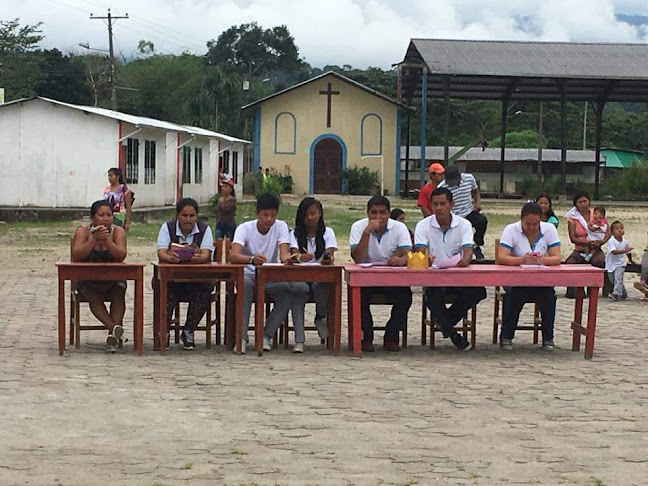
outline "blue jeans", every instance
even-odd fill
[[[214,240],[217,240],[226,237],[231,240],[233,239],[234,233],[237,225],[234,223],[222,223],[218,222],[215,227],[214,236]]]

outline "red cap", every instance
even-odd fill
[[[234,182],[232,178],[222,178],[220,182],[220,185],[226,184],[232,186],[230,187],[234,187]]]
[[[439,163],[432,163],[429,167],[429,173],[435,173],[442,174],[445,172],[445,168]]]

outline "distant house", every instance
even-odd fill
[[[233,174],[237,190],[241,190],[244,149],[250,142],[201,128],[181,125],[149,118],[130,115],[101,108],[75,105],[38,97],[13,101],[0,106],[0,173],[3,179],[3,189],[0,193],[0,206],[66,207],[87,207],[102,196],[103,188],[108,184],[107,172],[110,167],[119,167],[123,170],[129,186],[136,194],[137,207],[172,205],[182,197],[192,197],[201,203],[207,202],[212,195],[217,192],[219,171]]]
[[[253,140],[254,171],[260,166],[273,169],[281,173],[289,171],[294,180],[294,193],[339,194],[345,191],[344,170],[353,167],[366,167],[378,173],[385,190],[391,193],[399,189],[399,156],[401,115],[403,107],[400,103],[368,87],[334,72],[328,72],[244,106],[243,110],[252,110],[254,115]]]
[[[473,174],[479,183],[481,192],[499,192],[500,168],[500,148],[472,148],[458,159],[457,164],[461,171]],[[504,172],[504,192],[510,194],[519,193],[519,185],[527,179],[537,177],[538,149],[526,149],[506,148]],[[569,150],[567,154],[567,183],[580,182],[593,183],[595,175],[595,151]],[[561,174],[561,151],[556,149],[542,149],[542,171],[545,178]],[[420,188],[420,146],[410,146],[410,160],[407,186],[410,190]],[[425,168],[435,162],[444,164],[444,146],[427,146],[425,153],[426,157]],[[401,147],[401,187],[404,191],[406,186],[405,165],[405,147]],[[449,147],[449,157],[459,151],[462,147]],[[601,163],[606,161],[602,154]],[[425,175],[427,181],[427,169]]]
[[[625,169],[629,168],[646,160],[646,156],[643,152],[623,149],[609,148],[601,148],[601,153],[605,158],[605,169]]]

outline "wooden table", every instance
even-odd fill
[[[361,355],[361,341],[362,337],[360,300],[362,287],[407,287],[411,286],[434,287],[458,287],[531,286],[550,287],[561,286],[577,288],[573,326],[572,351],[580,351],[580,334],[585,335],[585,358],[590,359],[593,353],[596,327],[596,318],[599,288],[603,285],[604,270],[588,265],[563,264],[558,266],[526,268],[500,265],[473,265],[463,268],[419,270],[411,270],[401,267],[362,267],[358,265],[345,265],[345,277],[349,290],[349,342],[355,356]],[[584,287],[589,287],[589,301],[586,327],[582,325]]]
[[[57,262],[56,266],[58,270],[58,339],[59,355],[63,356],[65,349],[66,320],[65,315],[65,280],[76,281],[106,281],[133,280],[135,284],[134,305],[134,348],[141,356],[143,348],[143,263],[97,263],[75,262]]]
[[[245,265],[213,263],[191,264],[173,264],[153,262],[154,312],[154,348],[164,355],[166,350],[167,325],[166,312],[167,302],[168,282],[172,281],[177,283],[216,282],[225,281],[228,293],[232,295],[235,285],[237,289],[235,303],[231,295],[227,298],[227,304],[230,308],[226,315],[230,316],[234,315],[235,321],[235,338],[237,353],[241,353],[243,295],[243,273]],[[230,319],[225,321],[226,344],[232,342]]]
[[[329,307],[328,324],[329,330],[333,330],[333,335],[329,337],[329,349],[333,349],[334,355],[339,355],[340,349],[342,273],[343,265],[292,265],[270,264],[256,267],[255,346],[260,357],[263,353],[262,340],[264,329],[265,284],[269,282],[318,282],[331,284],[329,292]],[[331,315],[333,319],[333,325],[331,325]]]

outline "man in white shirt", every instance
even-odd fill
[[[411,239],[407,228],[403,223],[390,219],[390,202],[385,196],[375,195],[367,202],[367,217],[356,222],[352,225],[349,241],[351,249],[351,256],[356,263],[384,263],[391,266],[407,266],[407,254],[411,249]],[[370,309],[371,298],[375,294],[382,294],[392,305],[392,310],[384,335],[384,349],[390,351],[400,351],[399,334],[407,319],[407,315],[412,303],[412,295],[410,287],[366,287],[361,290],[361,320],[363,333],[362,352],[369,352],[374,351],[373,340],[373,321]]]
[[[484,236],[486,232],[488,221],[486,217],[481,212],[481,201],[479,189],[474,176],[470,174],[461,174],[456,164],[446,168],[444,180],[439,183],[437,187],[446,187],[451,191],[453,196],[454,206],[452,211],[454,215],[467,219],[475,229],[474,242],[475,242],[474,253],[475,258],[479,261],[483,260],[484,256],[481,248],[484,244]]]
[[[551,266],[560,264],[560,241],[554,224],[541,222],[542,208],[536,203],[526,203],[522,208],[520,221],[506,226],[501,234],[496,262],[497,264],[514,266],[526,264]],[[554,350],[553,334],[556,306],[556,299],[554,287],[506,287],[506,298],[504,304],[502,326],[500,336],[500,347],[504,350],[512,350],[512,344],[520,313],[525,303],[530,302],[537,304],[541,315],[542,323],[543,350]]]
[[[461,254],[457,267],[464,267],[470,264],[473,254],[473,248],[472,227],[469,221],[452,213],[453,203],[453,193],[447,188],[441,188],[437,187],[432,193],[431,197],[434,214],[424,219],[417,224],[415,232],[415,249],[420,252],[427,253],[431,263],[435,260],[447,259]],[[486,297],[486,291],[484,287],[430,287],[425,289],[427,306],[433,314],[445,338],[449,337],[455,346],[460,350],[468,351],[471,347],[469,342],[453,328],[466,315],[467,311]],[[446,296],[453,296],[453,302],[450,307],[446,309],[445,300]]]
[[[247,264],[244,273],[243,300],[243,334],[242,351],[246,351],[246,344],[249,340],[248,331],[252,302],[254,301],[255,287],[256,266],[266,263],[285,263],[290,260],[289,243],[289,231],[286,223],[277,219],[279,204],[278,198],[270,194],[262,194],[257,197],[256,212],[257,219],[240,224],[235,231],[230,257],[232,263]],[[267,318],[264,331],[263,342],[263,348],[266,352],[271,350],[271,339],[286,317],[293,304],[304,306],[306,296],[301,292],[297,292],[291,282],[268,282],[265,287],[266,296],[272,298],[274,302],[273,310]],[[292,322],[296,330],[301,325],[303,335],[304,322]],[[294,302],[302,298],[304,302]]]

